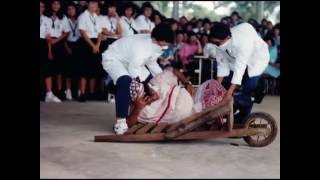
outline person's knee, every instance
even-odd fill
[[[130,76],[126,75],[119,77],[116,84],[117,84],[117,87],[129,87],[130,84],[132,80]]]

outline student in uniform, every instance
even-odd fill
[[[69,27],[71,31],[70,32],[65,43],[65,49],[67,53],[66,59],[65,60],[67,65],[66,82],[66,90],[65,92],[67,101],[68,100],[72,100],[71,83],[71,79],[76,80],[76,69],[78,57],[78,53],[79,43],[80,33],[78,27],[78,19],[77,21],[78,13],[76,7],[76,5],[72,2],[67,5],[67,17]]]
[[[142,4],[141,10],[142,14],[137,17],[135,21],[138,28],[141,33],[148,33],[150,34],[153,29],[155,26],[155,25],[150,19],[151,16],[154,8],[153,7],[150,2],[146,2]]]
[[[79,42],[81,47],[80,49],[80,53],[79,55],[83,58],[79,58],[81,64],[79,69],[80,83],[80,95],[78,101],[83,102],[92,97],[95,91],[96,79],[99,75],[99,71],[98,71],[100,64],[101,66],[100,60],[101,60],[100,56],[101,31],[102,33],[101,23],[97,17],[96,11],[98,7],[98,1],[94,0],[90,0],[88,3],[88,9],[81,14],[78,19],[78,24],[81,37]],[[89,88],[90,94],[86,95],[86,91],[87,79],[89,79]]]
[[[78,1],[77,6],[77,11],[80,13],[84,12],[87,8],[87,3],[88,5],[87,1]]]
[[[64,42],[70,31],[67,18],[63,15],[60,1],[58,0],[54,0],[50,2],[51,7],[49,13],[48,11],[48,16],[52,22],[50,30],[50,40],[49,38],[48,45],[50,46],[49,53],[50,54],[49,59],[51,59],[54,66],[55,76],[56,74],[57,93],[58,97],[62,100],[66,99],[65,98],[65,92],[64,94],[62,87],[63,83],[62,75],[64,75],[66,71],[65,66],[66,68],[65,60],[64,62],[66,53],[64,47]]]
[[[138,34],[138,28],[133,17],[133,16],[135,12],[134,5],[132,2],[128,2],[123,5],[122,13],[121,11],[120,16],[121,14],[120,23],[122,31],[122,32],[121,36],[124,37],[136,34]]]
[[[216,51],[215,55],[218,63],[217,70],[217,80],[225,86],[228,90],[224,97],[224,100],[228,100],[234,97],[235,112],[239,108],[239,113],[235,115],[235,122],[243,123],[245,119],[251,112],[253,106],[253,102],[251,96],[257,85],[260,77],[268,65],[269,59],[268,45],[257,33],[253,26],[248,23],[242,23],[231,28],[229,26],[222,23],[215,23],[213,28],[211,29],[209,37],[212,42],[217,45],[217,49],[213,47],[212,51]],[[241,86],[240,94],[232,95],[237,86]]]
[[[56,102],[58,103],[62,101],[54,95],[52,91],[52,78],[53,74],[52,59],[48,59],[49,51],[49,47],[47,42],[50,38],[49,32],[50,34],[51,21],[48,17],[44,15],[45,7],[45,3],[44,1],[40,1],[40,76],[41,83],[44,79],[44,84],[46,89],[45,102]]]
[[[116,3],[112,1],[104,3],[103,8],[101,11],[104,16],[103,17],[102,22],[103,20],[103,25],[102,34],[107,37],[105,41],[104,40],[101,46],[101,52],[105,51],[108,47],[108,46],[121,37],[122,31],[120,23],[120,18],[117,13],[117,10]]]
[[[162,54],[162,47],[167,46],[174,41],[174,35],[169,25],[164,24],[160,24],[153,29],[151,36],[148,34],[140,34],[128,36],[120,39],[114,42],[102,55],[102,62],[104,70],[110,75],[116,87],[115,97],[116,103],[116,111],[117,121],[114,127],[114,131],[118,134],[123,134],[128,128],[126,121],[128,115],[130,99],[130,91],[129,87],[132,79],[138,79],[146,84],[153,76],[162,72],[160,67],[157,62],[157,58]],[[152,97],[155,98],[158,96],[153,94]]]

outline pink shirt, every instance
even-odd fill
[[[189,64],[190,62],[190,60],[188,59],[190,56],[195,54],[198,50],[198,45],[187,44],[187,43],[183,45],[178,54],[183,65]]]

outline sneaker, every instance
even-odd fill
[[[62,101],[53,94],[51,93],[49,94],[47,94],[45,98],[45,102],[54,102],[59,103]]]
[[[67,101],[68,100],[72,100],[72,94],[70,89],[69,89],[65,91]]]
[[[118,120],[117,121],[117,122],[114,126],[114,130],[117,135],[123,135],[128,129],[127,122],[126,124],[126,119],[120,119]]]
[[[80,102],[85,102],[86,100],[86,98],[84,94],[80,94],[78,100]]]

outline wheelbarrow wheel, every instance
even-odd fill
[[[277,135],[278,128],[275,120],[270,114],[263,112],[257,112],[250,114],[245,123],[244,127],[248,129],[253,128],[266,128],[268,129],[267,133],[263,135],[247,136],[243,137],[246,142],[247,142],[249,146],[256,147],[263,147],[268,145],[273,142]]]

